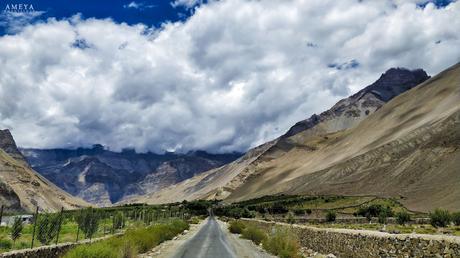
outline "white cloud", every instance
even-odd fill
[[[76,16],[68,20],[53,20],[25,27],[20,33],[0,38],[0,127],[9,127],[21,146],[38,147],[76,146],[100,143],[118,149],[129,146],[151,151],[203,149],[215,151],[243,150],[279,136],[296,122],[328,108],[338,100],[374,81],[385,70],[394,66],[425,69],[432,75],[460,60],[460,35],[456,32],[460,25],[460,2],[452,3],[448,7],[439,9],[430,4],[423,9],[411,2],[365,1],[253,1],[234,0],[212,2],[198,7],[186,22],[168,23],[157,29],[137,25],[117,24],[110,20],[82,19]]]
[[[174,7],[180,7],[178,6],[184,7],[188,9],[194,8],[194,7],[202,4],[203,2],[203,0],[176,0],[170,4]]]
[[[142,2],[137,2],[133,1],[128,4],[123,5],[123,6],[125,9],[129,9],[129,8],[142,10],[144,9],[148,9],[156,7],[155,5],[148,5]]]

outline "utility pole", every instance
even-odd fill
[[[0,212],[0,227],[1,225],[2,219],[4,207],[4,205],[1,205]]]

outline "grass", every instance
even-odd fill
[[[33,225],[29,224],[24,226],[21,236],[17,239],[15,243],[10,239],[10,228],[6,227],[0,227],[0,253],[6,252],[14,250],[30,248],[31,244]],[[68,220],[64,220],[61,229],[59,236],[59,243],[75,242],[77,238],[77,225],[74,221]],[[112,224],[111,219],[102,219],[98,230],[92,238],[96,238],[104,236],[110,234]],[[138,222],[131,221],[127,221],[127,226],[132,227]],[[42,245],[36,238],[34,242],[34,247],[38,247]],[[80,230],[79,237],[79,241],[84,239],[84,235]],[[138,225],[143,225],[143,223],[139,222]],[[55,243],[54,239],[51,244]]]
[[[286,229],[279,228],[275,228],[269,236],[263,241],[263,248],[272,254],[277,256],[281,258],[299,258],[301,257],[299,253],[300,247],[299,241],[295,235]]]
[[[129,229],[123,236],[116,237],[91,244],[79,246],[69,251],[64,257],[67,258],[127,258],[136,257],[137,254],[146,252],[161,243],[172,238],[178,234],[189,228],[189,226],[185,221],[179,220],[173,220],[169,223],[157,224],[149,227]]]
[[[257,228],[254,226],[247,226],[242,232],[241,237],[245,239],[248,239],[252,241],[258,245],[267,238],[266,234],[261,230]]]
[[[228,228],[231,233],[237,234],[241,234],[245,228],[246,227],[244,223],[242,221],[238,220],[233,220],[229,222],[229,226]]]
[[[241,232],[241,237],[253,241],[256,245],[262,244],[263,248],[269,252],[281,258],[301,258],[300,251],[300,245],[296,235],[286,229],[280,227],[276,227],[272,229],[270,234],[268,234],[262,230],[253,225],[248,225],[241,221],[237,220],[229,221],[229,228],[230,232],[235,233]]]

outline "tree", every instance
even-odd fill
[[[436,209],[434,212],[430,213],[430,217],[431,225],[435,227],[446,227],[450,224],[451,220],[450,214],[448,210]]]
[[[124,228],[125,224],[125,219],[124,214],[120,211],[119,211],[114,215],[113,220],[113,225],[114,229],[120,229]]]
[[[91,239],[93,235],[97,232],[99,225],[99,216],[95,210],[91,207],[85,209],[80,211],[76,218],[76,221],[79,227],[85,235],[86,238],[90,238]]]
[[[405,211],[401,211],[396,214],[396,220],[398,224],[403,225],[410,221],[411,217],[410,219],[410,214]]]
[[[37,224],[38,229],[37,232],[37,238],[43,246],[44,245],[48,245],[56,236],[58,234],[59,226],[60,219],[59,214],[42,214],[38,217]]]
[[[20,237],[23,229],[22,218],[19,216],[18,216],[14,218],[14,222],[12,226],[10,236],[14,243],[19,237]]]

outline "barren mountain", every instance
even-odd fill
[[[287,153],[273,160],[263,162],[244,183],[233,191],[227,200],[236,201],[276,193],[299,194],[326,194],[395,196],[403,198],[402,203],[412,210],[427,211],[439,207],[455,210],[460,209],[460,150],[460,63],[395,98],[353,128],[333,133],[310,136],[302,132],[287,139],[297,145]]]
[[[33,211],[37,205],[41,210],[52,211],[56,211],[63,207],[66,209],[74,209],[90,205],[78,198],[72,196],[63,191],[31,169],[20,152],[18,150],[11,134],[8,130],[0,130],[0,204],[5,205],[7,210],[20,210]]]
[[[66,191],[87,201],[102,206],[107,206],[124,199],[157,191],[214,168],[221,166],[238,158],[241,154],[237,153],[221,154],[210,154],[203,151],[197,151],[184,154],[167,153],[163,154],[147,153],[137,153],[133,150],[128,149],[121,152],[115,152],[104,149],[102,145],[95,144],[92,148],[64,149],[50,149],[46,150],[36,149],[20,149],[35,170],[48,179]]]
[[[248,188],[252,191],[248,196],[238,195],[242,190],[246,191],[246,186],[253,181],[272,170],[280,174],[276,180],[268,183],[275,185],[284,178],[287,174],[268,164],[274,164],[278,161],[291,156],[293,152],[298,151],[309,153],[315,153],[319,146],[304,144],[304,142],[325,135],[354,127],[381,108],[387,101],[425,81],[429,78],[422,69],[412,71],[401,68],[392,68],[386,72],[374,83],[348,98],[341,100],[330,109],[318,115],[314,115],[307,119],[296,124],[284,135],[275,140],[248,151],[246,155],[232,163],[206,173],[154,194],[129,200],[133,202],[147,201],[152,202],[168,202],[174,199],[215,198],[233,200],[239,200],[252,197],[260,196],[259,193],[268,194],[273,194],[273,188],[264,185],[267,189],[266,193],[263,188]],[[303,163],[308,162],[300,157],[298,162]]]

